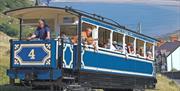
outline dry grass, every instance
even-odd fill
[[[180,86],[178,86],[175,82],[160,74],[158,74],[157,77],[158,82],[156,88],[157,89],[151,90],[145,90],[148,91],[180,91]]]
[[[8,81],[8,77],[6,75],[6,70],[7,70],[9,66],[9,61],[10,63],[9,58],[9,53],[10,55],[9,51],[10,53],[9,48],[9,41],[10,37],[5,34],[1,32],[0,33],[0,86],[2,84],[6,84],[10,81]]]

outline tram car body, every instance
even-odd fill
[[[77,83],[84,87],[95,88],[100,88],[105,90],[116,89],[127,89],[144,88],[147,86],[155,86],[156,82],[156,75],[154,67],[154,48],[157,41],[156,39],[147,36],[133,31],[127,28],[104,20],[97,17],[97,15],[89,15],[84,12],[70,8],[66,7],[65,8],[44,6],[37,6],[31,7],[23,8],[12,10],[5,12],[6,15],[12,16],[18,18],[20,21],[20,39],[14,40],[10,40],[11,53],[10,58],[10,69],[7,70],[7,74],[10,78],[10,82],[13,83],[15,79],[20,79],[20,81],[29,82],[29,81],[33,84],[39,84],[46,85],[57,86],[61,87],[75,83]],[[23,31],[25,31],[26,26],[31,26],[32,30],[35,25],[37,21],[40,17],[43,17],[49,25],[51,30],[51,35],[53,32],[55,37],[48,40],[33,40],[29,41],[23,40]],[[92,31],[92,36],[96,41],[97,45],[97,49],[95,50],[92,45],[88,45],[84,46],[81,39],[81,33],[86,27],[91,27]],[[78,35],[78,40],[77,44],[73,44],[67,39],[74,35]],[[134,53],[128,53],[127,50],[128,43],[133,44]],[[122,47],[120,51],[112,49],[114,41]],[[65,39],[57,37],[63,32],[68,36],[71,36]],[[151,59],[147,58],[147,48],[149,48],[151,52]],[[110,48],[105,48],[104,45],[108,40]],[[141,56],[137,54],[140,47],[141,49]]]

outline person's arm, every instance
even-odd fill
[[[31,40],[37,37],[36,36],[34,33],[33,35],[27,38],[27,40]]]
[[[49,27],[46,27],[46,30],[47,34],[46,39],[50,39],[50,31]]]
[[[37,37],[39,34],[38,30],[36,29],[33,34],[29,37],[28,36],[27,40],[31,40]]]
[[[46,39],[50,39],[50,32],[48,30]]]

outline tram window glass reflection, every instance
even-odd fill
[[[134,51],[134,38],[129,36],[126,36],[125,39],[126,49],[127,53],[132,54],[136,53]]]
[[[136,53],[138,57],[144,57],[144,41],[137,39],[136,42]]]
[[[102,28],[100,27],[98,31],[98,40],[99,38],[98,42],[98,46],[104,48],[110,49],[111,44],[110,43],[111,39],[110,41],[110,35],[111,31],[104,28]]]
[[[153,44],[152,43],[148,43],[147,41],[146,46],[146,55],[147,59],[153,59]]]
[[[113,40],[112,44],[116,49],[116,51],[123,52],[123,34],[117,33],[118,32],[113,32]]]

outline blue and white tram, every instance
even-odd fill
[[[23,82],[30,82],[33,84],[41,84],[46,85],[57,86],[61,87],[66,86],[77,83],[83,87],[96,88],[100,88],[105,90],[120,89],[142,89],[148,86],[155,86],[156,82],[156,75],[154,67],[154,55],[155,47],[157,40],[148,36],[135,32],[127,28],[104,20],[104,17],[97,16],[93,14],[91,15],[81,11],[66,7],[64,8],[44,6],[37,6],[33,7],[29,7],[12,10],[5,12],[6,15],[12,16],[18,18],[20,21],[20,38],[17,40],[10,40],[11,53],[10,58],[10,69],[6,72],[13,84],[15,79],[19,79]],[[33,30],[36,25],[37,20],[42,17],[46,20],[50,27],[52,36],[52,39],[48,40],[35,40],[29,41],[23,40],[23,31]],[[92,28],[92,34],[91,36],[96,44],[96,49],[91,45],[86,44],[86,45],[83,44],[81,38],[81,32],[87,28]],[[78,36],[76,44],[71,43],[71,36]],[[62,38],[58,37],[62,33],[66,34],[66,38]]]

